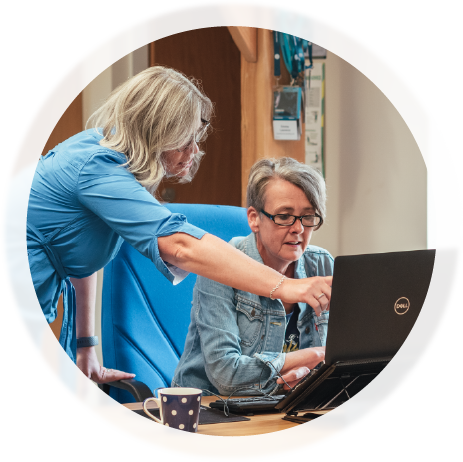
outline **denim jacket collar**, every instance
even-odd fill
[[[256,237],[254,233],[252,233],[245,237],[233,238],[230,242],[230,244],[234,245],[237,249],[241,251],[253,259],[262,264],[264,263],[260,254],[257,248]]]

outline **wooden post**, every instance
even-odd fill
[[[246,189],[249,172],[251,167],[258,159],[270,157],[278,158],[286,156],[291,157],[301,162],[305,162],[305,151],[304,136],[298,141],[276,141],[273,137],[272,117],[273,93],[272,89],[275,83],[273,72],[273,42],[272,31],[263,29],[257,29],[257,62],[249,62],[241,53],[241,132],[242,154],[242,205],[246,206]],[[304,124],[301,132],[304,134]]]
[[[237,46],[239,50],[245,59],[249,62],[257,62],[257,29],[250,27],[240,27],[228,26],[228,29],[231,35],[233,40]]]

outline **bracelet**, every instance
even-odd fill
[[[280,286],[283,282],[286,277],[284,274],[281,279],[277,285],[271,290],[270,295],[270,299],[274,301],[273,294]]]
[[[98,345],[99,344],[98,337],[96,336],[92,336],[90,337],[86,337],[78,338],[77,341],[77,348],[89,347]]]

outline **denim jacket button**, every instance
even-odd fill
[[[305,333],[308,334],[310,332],[310,328],[308,325],[305,329]]]

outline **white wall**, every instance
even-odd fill
[[[328,195],[327,208],[328,221],[314,236],[311,243],[327,248],[334,256],[339,255],[422,249],[427,247],[426,214],[426,169],[424,161],[411,133],[400,115],[381,91],[365,76],[345,61],[332,53],[328,53],[326,63],[325,125],[326,129],[325,147],[326,179]]]

